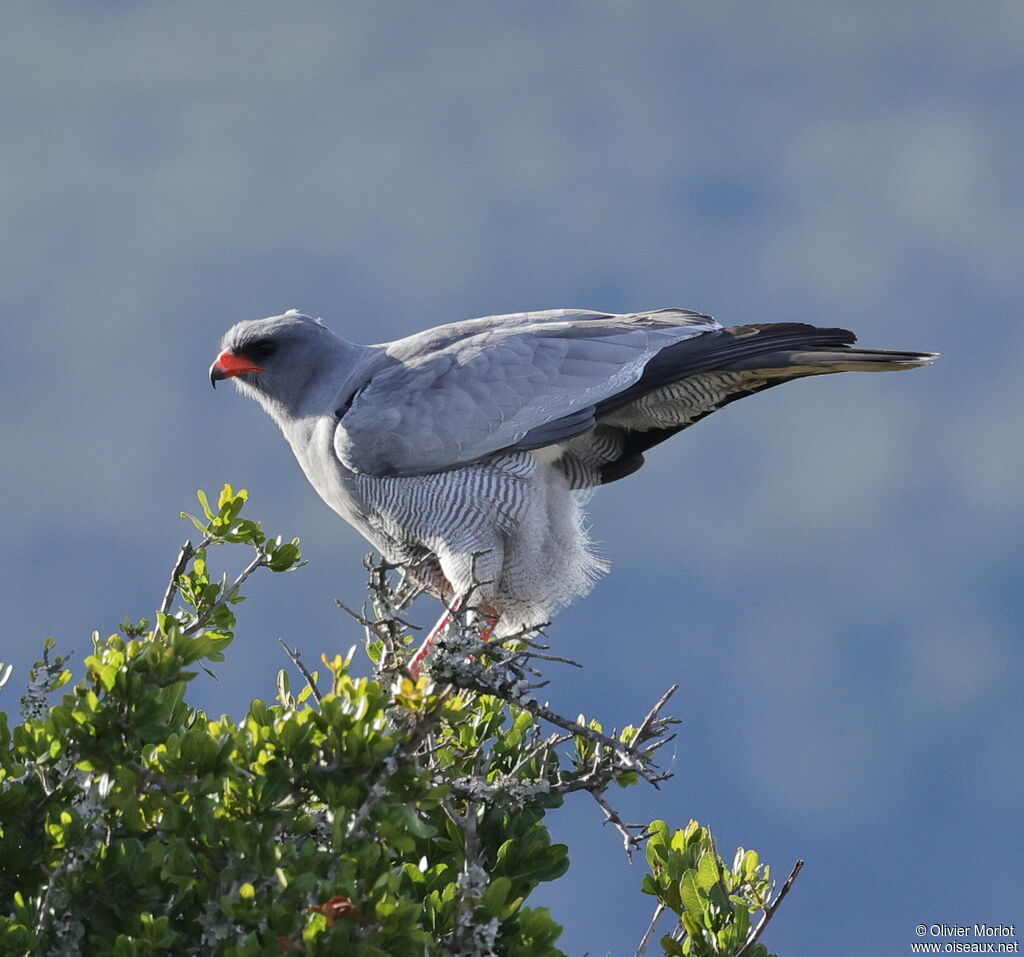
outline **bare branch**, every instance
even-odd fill
[[[797,860],[791,873],[779,893],[771,903],[766,906],[756,929],[744,945],[734,957],[745,957],[752,949],[774,915],[777,909],[787,894],[804,865],[804,860]]]
[[[512,776],[516,775],[535,758],[551,752],[561,744],[571,740],[571,736],[554,734],[549,737],[537,743],[526,752],[511,771]]]
[[[339,599],[335,599],[335,603],[340,609],[344,611],[360,624],[367,628],[372,628],[378,623],[365,617],[364,615],[354,610]]]
[[[222,597],[203,614],[184,630],[184,634],[193,635],[202,630],[211,619],[223,608],[230,604],[237,595],[242,584],[260,567],[267,564],[268,560],[266,552],[261,549],[256,549],[256,555],[235,579],[231,585],[224,590]]]
[[[635,953],[635,957],[643,957],[647,947],[655,931],[657,925],[666,908],[665,904],[659,901],[656,907],[650,923],[641,940]]]
[[[322,703],[322,696],[317,686],[315,679],[305,666],[301,659],[298,649],[290,649],[281,637],[278,638],[279,643],[292,662],[304,677],[315,699],[318,703]]]
[[[178,588],[178,580],[183,573],[188,563],[198,550],[193,546],[191,541],[187,540],[181,547],[175,564],[171,572],[168,584],[159,609],[160,614],[169,614],[171,605]],[[204,547],[210,542],[208,537],[202,541],[199,547]]]
[[[645,717],[637,729],[636,742],[643,742],[650,734],[650,729],[659,715],[661,710],[678,689],[679,684],[673,684],[654,705]],[[677,719],[666,719],[674,724]],[[660,736],[661,732],[655,732],[656,735]]]
[[[632,862],[632,854],[635,848],[639,846],[647,835],[647,825],[638,825],[628,824],[623,821],[617,811],[605,800],[603,791],[597,790],[589,790],[592,796],[602,809],[606,818],[605,822],[613,825],[623,838],[624,849],[631,864]]]

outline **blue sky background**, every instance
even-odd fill
[[[0,208],[5,542],[0,554],[0,657],[24,671],[48,634],[82,660],[91,630],[153,614],[199,487],[248,486],[254,515],[275,532],[301,536],[310,566],[296,575],[256,582],[219,682],[197,682],[192,699],[213,712],[242,713],[252,697],[272,698],[281,636],[311,659],[359,640],[333,601],[362,602],[364,542],[320,504],[262,411],[205,379],[221,333],[236,321],[301,307],[351,339],[377,342],[455,318],[567,305],[615,311],[672,305],[701,309],[728,323],[797,320],[852,327],[869,346],[943,351],[933,369],[891,376],[843,376],[798,383],[732,406],[653,452],[645,470],[595,497],[592,530],[615,569],[590,597],[558,617],[550,638],[587,669],[553,674],[551,704],[623,724],[640,716],[672,680],[683,685],[673,707],[683,721],[668,785],[622,795],[627,817],[710,822],[728,856],[737,844],[756,847],[783,878],[797,856],[809,863],[766,938],[783,957],[908,953],[916,923],[1022,922],[1022,608],[1024,345],[1022,260],[1024,8],[1019,2],[623,2],[69,3],[7,3],[0,32]],[[579,797],[552,819],[552,830],[574,850],[570,875],[538,895],[564,924],[567,953],[632,955],[652,909],[597,808]],[[0,709],[17,710],[18,680],[0,693]]]

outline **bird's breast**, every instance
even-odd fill
[[[323,416],[298,423],[285,434],[295,456],[310,483],[328,506],[364,534],[367,518],[372,505],[365,500],[355,476],[339,461],[334,452],[333,441],[335,422],[331,416]]]

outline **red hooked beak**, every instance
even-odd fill
[[[211,383],[215,388],[217,381],[251,372],[262,372],[264,368],[256,365],[246,358],[236,355],[229,350],[225,350],[220,353],[210,369],[210,377]]]

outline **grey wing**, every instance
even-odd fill
[[[560,443],[595,426],[597,405],[626,390],[640,379],[648,362],[666,347],[722,327],[709,317],[681,310],[666,310],[622,316],[563,310],[492,317],[444,326],[393,344],[388,350],[397,362],[376,374],[355,396],[335,432],[335,452],[345,465],[356,472],[377,475],[418,475],[458,467],[500,450],[533,448]]]

